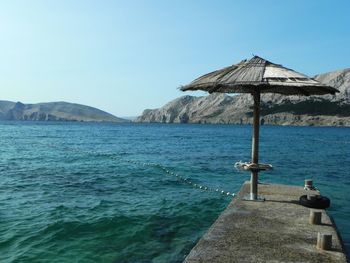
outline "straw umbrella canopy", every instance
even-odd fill
[[[211,93],[215,92],[226,93],[251,93],[254,99],[253,122],[252,151],[251,181],[250,200],[258,200],[258,193],[257,189],[259,166],[258,160],[259,140],[260,97],[260,93],[277,93],[285,95],[317,95],[334,94],[339,91],[332,87],[323,84],[305,75],[266,60],[257,56],[255,56],[249,60],[244,60],[239,63],[204,75],[196,79],[189,84],[181,87],[181,91],[187,91],[202,90]]]

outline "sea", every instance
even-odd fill
[[[235,161],[250,161],[252,127],[233,125],[159,124],[112,124],[65,122],[0,122],[0,262],[143,262],[181,262],[200,238],[232,200],[244,182],[250,178],[249,173],[236,170],[234,166]],[[350,250],[350,128],[330,127],[309,127],[261,126],[260,161],[274,165],[274,170],[260,173],[260,182],[286,184],[303,186],[305,179],[312,179],[323,194],[331,199],[331,206],[328,211],[335,221],[348,251]]]

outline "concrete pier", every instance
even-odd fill
[[[306,262],[311,263],[330,262],[347,262],[341,239],[336,230],[336,226],[324,210],[315,210],[322,212],[322,219],[321,224],[310,224],[309,219],[311,209],[298,204],[299,196],[317,191],[306,191],[301,187],[266,184],[259,184],[259,194],[265,198],[266,202],[243,201],[242,197],[248,194],[250,184],[246,181],[238,194],[207,232],[199,241],[186,258],[184,262],[188,263],[201,262],[269,262],[273,263],[284,262]],[[318,233],[332,235],[332,250],[321,250],[316,248]]]

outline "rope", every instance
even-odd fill
[[[124,159],[122,155],[116,156],[111,156],[110,157],[108,153],[102,153],[95,151],[84,151],[77,147],[60,147],[56,145],[52,144],[48,144],[50,147],[55,148],[61,150],[65,150],[73,152],[82,153],[91,155],[108,156],[112,159],[117,160],[122,160],[125,162],[140,166],[157,168],[165,172],[166,174],[175,178],[179,181],[192,187],[200,190],[220,193],[221,195],[234,197],[236,195],[235,194],[220,188],[214,188],[199,184],[192,182],[190,178],[181,176],[180,174],[174,172],[159,164],[153,163],[142,162],[129,159]]]

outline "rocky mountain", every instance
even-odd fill
[[[314,76],[315,79],[323,83],[332,85],[337,88],[340,92],[335,95],[315,96],[287,96],[276,94],[263,94],[261,97],[261,123],[275,125],[311,125],[334,126],[350,126],[350,68]],[[141,122],[185,123],[201,123],[248,124],[252,123],[252,108],[253,102],[251,94],[243,94],[230,96],[226,94],[214,94],[202,97],[183,96],[168,103],[159,109],[149,110],[145,110],[142,115],[138,117],[136,121]]]
[[[0,101],[0,120],[17,120],[24,121],[28,120],[35,121],[63,121],[108,122],[127,122],[127,120],[122,119],[101,110],[88,106],[77,104],[65,102],[55,102],[32,104],[24,104],[20,102],[15,103],[10,101]]]

